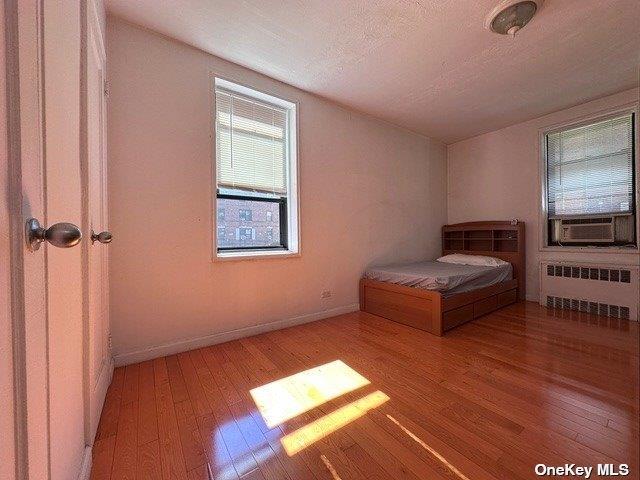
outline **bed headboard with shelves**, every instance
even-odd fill
[[[518,221],[479,221],[447,225],[442,226],[442,249],[443,255],[458,253],[489,256],[499,258],[512,264],[514,277],[518,282],[518,297],[524,300],[526,291],[525,233],[525,223]]]

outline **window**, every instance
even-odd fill
[[[252,219],[252,210],[250,209],[240,209],[239,212],[239,216],[240,220],[245,221],[251,221]]]
[[[238,240],[242,243],[247,243],[251,244],[253,239],[254,241],[255,239],[255,229],[253,228],[238,228],[237,231],[236,240]]]
[[[227,239],[226,228],[223,226],[218,226],[217,228],[217,232],[218,238],[220,242],[226,243]]]
[[[236,232],[235,238],[221,237],[219,228],[216,240],[216,249],[219,257],[258,254],[296,253],[299,247],[298,232],[296,142],[296,104],[220,79],[215,79],[216,193],[217,225]]]
[[[544,135],[544,145],[546,168],[546,211],[550,245],[560,245],[571,242],[569,234],[561,231],[570,225],[580,225],[580,227],[571,227],[576,233],[578,228],[587,231],[584,225],[593,225],[587,230],[594,233],[598,227],[603,232],[611,232],[600,239],[595,238],[592,245],[635,243],[635,192],[634,113],[628,113],[577,126],[571,126],[548,132]],[[626,232],[623,238],[607,238],[615,232]],[[576,243],[589,244],[590,240],[586,238]]]

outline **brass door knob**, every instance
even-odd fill
[[[91,239],[92,245],[96,241],[103,244],[107,244],[111,242],[113,237],[112,238],[112,234],[108,231],[104,231],[97,234],[96,233],[92,231],[91,234]]]
[[[25,234],[28,249],[33,252],[39,249],[41,243],[45,241],[58,248],[69,248],[78,244],[82,238],[82,234],[79,228],[74,224],[65,222],[57,223],[46,229],[40,225],[37,219],[31,217],[26,223],[26,230]]]

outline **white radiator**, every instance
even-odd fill
[[[572,310],[612,317],[629,319],[638,321],[640,297],[640,270],[638,266],[630,266],[595,264],[542,261],[540,270],[541,292],[540,303],[551,308]]]

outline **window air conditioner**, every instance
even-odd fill
[[[608,217],[586,218],[562,219],[560,227],[560,242],[575,243],[598,243],[596,242],[609,243],[614,242],[614,217],[610,216]]]

